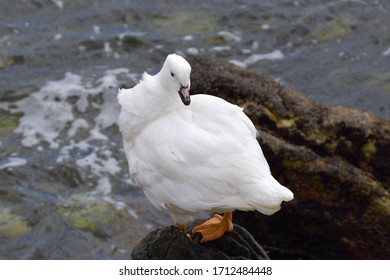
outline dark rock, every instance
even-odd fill
[[[238,225],[234,225],[234,230],[225,234],[223,237],[215,241],[202,244],[200,242],[200,234],[197,234],[192,241],[178,228],[174,226],[170,226],[157,229],[149,233],[137,246],[133,248],[132,255],[132,259],[145,260],[167,259],[170,260],[193,260],[197,259],[210,260],[237,259],[269,259],[264,250],[244,228]],[[203,222],[198,220],[187,226],[189,233],[194,226],[201,224]]]
[[[283,184],[291,189],[295,195],[295,200],[282,205],[282,210],[274,215],[267,217],[257,212],[237,213],[233,215],[235,221],[249,230],[260,244],[269,250],[271,258],[340,259],[390,259],[390,251],[390,121],[375,116],[367,112],[340,106],[325,106],[292,89],[283,86],[267,77],[255,74],[227,63],[199,57],[189,57],[189,61],[193,68],[191,94],[203,93],[219,96],[242,107],[255,124],[259,132],[259,140],[274,176]]]

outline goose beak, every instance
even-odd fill
[[[188,85],[186,86],[181,85],[179,92],[180,97],[184,105],[188,106],[190,104],[191,100],[190,98],[189,87]]]

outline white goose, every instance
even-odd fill
[[[256,139],[256,129],[248,117],[243,113],[243,109],[215,96],[199,94],[189,97],[191,65],[182,57],[172,53],[167,58],[160,72],[153,77],[145,72],[140,83],[130,89],[121,89],[118,94],[118,101],[122,107],[119,119],[119,128],[123,135],[124,150],[128,161],[131,181],[142,188],[146,196],[155,207],[169,210],[176,224],[185,232],[185,224],[192,219],[194,213],[201,211],[212,211],[218,213],[224,213],[223,217],[218,214],[193,230],[193,234],[199,232],[203,235],[202,242],[218,239],[227,231],[233,230],[232,210],[256,210],[267,215],[271,215],[280,209],[281,202],[293,200],[293,194],[290,190],[278,183],[271,174],[269,166]]]

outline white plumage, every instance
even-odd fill
[[[191,67],[185,59],[180,56],[173,54],[168,56],[160,72],[153,77],[144,72],[142,81],[131,89],[120,89],[117,99],[122,107],[119,119],[119,126],[123,136],[124,149],[129,165],[130,177],[133,183],[142,187],[145,194],[155,207],[170,210],[176,223],[185,224],[198,211],[228,212],[236,210],[257,210],[264,214],[271,215],[280,209],[281,202],[293,199],[292,192],[277,182],[271,174],[270,169],[256,138],[256,129],[248,117],[243,113],[243,109],[220,98],[201,94],[189,97]]]

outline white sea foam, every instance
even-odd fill
[[[190,54],[195,55],[199,54],[199,50],[198,49],[194,47],[191,47],[187,49],[187,53]]]
[[[97,35],[101,33],[101,27],[97,25],[93,25],[93,30],[96,35]]]
[[[9,168],[14,167],[25,165],[27,162],[27,160],[23,158],[15,157],[10,157],[6,159],[4,163],[0,163],[0,170]]]
[[[77,119],[72,123],[70,128],[67,133],[69,138],[71,138],[75,136],[79,128],[88,128],[88,122],[84,119],[81,118]]]
[[[240,36],[236,33],[225,31],[221,31],[217,33],[217,35],[222,37],[226,40],[229,41],[233,41],[240,42],[242,40]]]
[[[135,219],[139,219],[139,217],[135,210],[129,208],[128,210],[127,208],[127,213]]]
[[[225,46],[216,46],[211,48],[210,51],[217,52],[223,52],[231,50],[231,46],[227,45]]]
[[[105,195],[109,194],[111,191],[111,184],[108,178],[106,177],[101,177],[103,178],[99,178],[95,192],[98,193]]]
[[[268,24],[262,24],[261,28],[264,30],[269,30],[271,26]]]
[[[249,66],[251,66],[257,63],[258,61],[263,60],[277,60],[282,59],[284,58],[284,54],[279,50],[274,50],[273,52],[264,54],[253,54],[248,57],[243,61],[234,60],[230,60],[230,63],[234,64],[240,67],[245,68]]]
[[[62,39],[62,34],[61,33],[57,33],[54,37],[54,41],[55,39],[57,41]]]
[[[51,2],[53,2],[58,8],[62,10],[64,7],[64,1],[62,0],[51,0]]]
[[[383,52],[384,57],[385,56],[389,56],[390,54],[390,46],[388,49]]]
[[[111,54],[113,51],[111,46],[109,42],[104,42],[104,52],[107,54]]]
[[[138,75],[130,73],[128,69],[120,68],[121,69],[108,70],[98,79],[91,77],[84,77],[71,73],[66,73],[63,79],[56,81],[49,81],[39,90],[32,93],[26,98],[7,104],[3,108],[13,113],[21,113],[23,117],[19,118],[19,126],[13,131],[22,135],[21,145],[31,149],[42,150],[47,147],[53,150],[58,150],[56,164],[75,164],[83,175],[90,180],[91,185],[95,185],[98,192],[107,195],[111,190],[111,184],[109,178],[121,171],[120,164],[111,152],[116,149],[117,143],[113,142],[105,130],[116,124],[120,108],[116,100],[116,92],[122,80],[134,82],[138,79]],[[14,157],[0,165],[2,169],[26,164],[26,160]]]
[[[75,119],[72,110],[72,105],[67,102],[68,97],[80,96],[80,92],[83,92],[85,88],[82,84],[81,77],[67,72],[62,81],[49,82],[39,91],[29,95],[27,98],[15,102],[16,108],[10,109],[11,113],[23,113],[19,125],[14,132],[23,134],[22,146],[31,147],[37,145],[42,141],[48,143],[51,148],[59,148],[60,139],[58,139],[59,134],[65,127],[69,123]]]
[[[248,55],[252,53],[252,50],[251,49],[243,48],[242,50],[241,48],[241,53],[245,55]]]
[[[61,132],[68,129],[67,134],[69,137],[73,137],[78,128],[87,128],[88,122],[84,119],[74,117],[79,113],[84,113],[92,106],[93,108],[97,107],[100,111],[95,120],[95,126],[92,130],[92,134],[98,139],[107,139],[100,135],[100,130],[115,124],[119,108],[115,99],[115,92],[108,94],[105,93],[116,88],[119,83],[117,76],[124,75],[131,80],[135,79],[136,75],[132,74],[126,69],[122,69],[108,70],[103,77],[97,80],[97,84],[93,84],[90,79],[84,79],[78,75],[67,72],[62,80],[48,82],[38,91],[31,94],[26,98],[15,102],[13,108],[9,110],[12,113],[23,113],[19,125],[14,131],[23,135],[22,145],[30,147],[47,142],[52,149],[59,148],[61,143],[64,139],[59,137]],[[102,105],[88,99],[101,94],[103,99]],[[73,105],[70,99],[76,99]]]
[[[142,32],[125,32],[118,34],[118,36],[119,40],[123,40],[124,38],[128,36],[133,37],[142,37],[146,35],[146,33]]]
[[[195,37],[191,35],[187,35],[183,37],[183,41],[192,41],[194,38]]]

